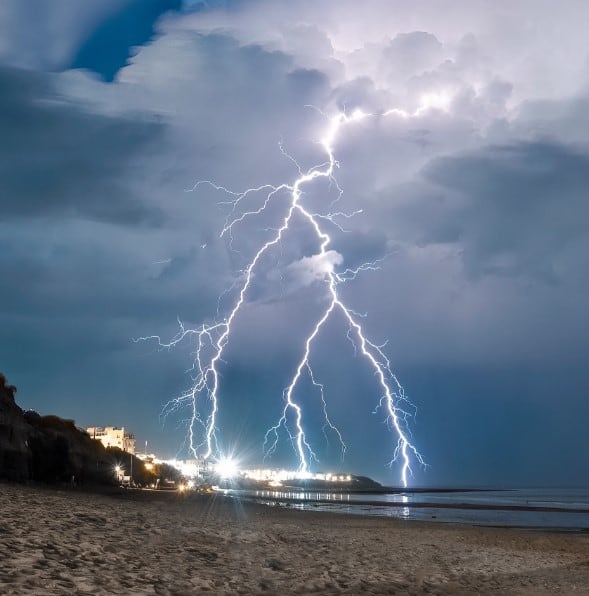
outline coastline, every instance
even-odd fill
[[[219,495],[183,497],[175,493],[111,489],[94,492],[0,484],[0,559],[0,594],[186,594],[206,592],[214,594],[342,593],[403,594],[541,594],[566,593],[589,594],[589,535],[478,527],[309,511],[260,505]]]
[[[528,505],[480,504],[461,502],[457,502],[453,503],[432,501],[428,502],[421,502],[415,501],[411,502],[375,500],[366,501],[364,500],[355,500],[349,502],[350,504],[380,507],[424,509],[426,508],[447,509],[459,509],[483,511],[509,511],[532,512],[559,513],[574,513],[587,514],[589,523],[589,508],[541,506]],[[283,501],[294,504],[317,504],[328,505],[344,503],[346,501],[338,501],[334,499],[321,498],[311,499],[292,497],[285,498],[280,496],[277,501]],[[260,500],[266,500],[262,497],[251,497]]]

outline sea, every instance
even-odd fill
[[[488,526],[512,527],[570,532],[589,532],[589,489],[520,488],[500,490],[437,490],[430,492],[423,490],[417,492],[361,493],[269,490],[249,491],[236,490],[228,491],[232,496],[270,506],[292,507],[297,509],[372,516],[385,516],[410,521],[421,521]]]

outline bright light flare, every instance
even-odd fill
[[[239,471],[239,467],[238,463],[234,458],[222,458],[215,464],[214,469],[217,475],[222,479],[228,480],[233,478],[237,475]]]

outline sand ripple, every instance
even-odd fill
[[[222,497],[182,497],[172,494],[127,491],[104,494],[52,490],[0,484],[0,594],[143,594],[172,595],[208,593],[215,594],[497,594],[589,594],[589,536],[405,522],[383,518],[355,517],[239,504]]]

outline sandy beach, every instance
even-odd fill
[[[114,491],[104,494],[0,484],[0,594],[222,594],[337,594],[589,594],[589,534],[571,534],[473,527],[311,512],[239,503],[221,496],[205,497],[141,491]]]

